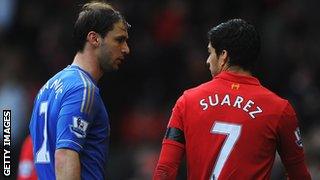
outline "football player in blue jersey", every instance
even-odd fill
[[[109,130],[109,120],[107,112],[103,102],[99,94],[99,89],[97,83],[105,71],[112,70],[117,70],[127,54],[129,53],[129,48],[127,42],[129,25],[121,14],[110,5],[102,2],[92,2],[84,5],[81,10],[74,26],[74,38],[77,51],[72,64],[68,66],[48,80],[45,85],[41,88],[35,100],[33,111],[29,128],[32,137],[35,166],[40,179],[105,179],[104,171],[108,152]]]

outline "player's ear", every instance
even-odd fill
[[[223,49],[219,56],[220,61],[221,65],[220,63],[221,67],[225,66],[228,62],[229,57],[228,56],[228,51],[224,50]]]
[[[94,46],[95,47],[99,47],[100,43],[99,40],[100,42],[99,38],[99,34],[95,33],[97,32],[91,31],[87,34],[87,40],[89,43],[90,44]]]

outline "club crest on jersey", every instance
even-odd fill
[[[78,138],[85,138],[86,136],[86,131],[88,126],[88,122],[87,122],[79,117],[73,117],[73,123],[74,124],[70,125],[70,131],[75,134]]]
[[[298,127],[294,132],[296,137],[296,142],[295,140],[296,144],[300,147],[303,147],[301,135],[300,130]]]

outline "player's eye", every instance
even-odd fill
[[[116,40],[118,43],[124,43],[125,42],[127,38],[123,36],[119,37],[117,37]]]

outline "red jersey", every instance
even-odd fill
[[[187,175],[189,180],[228,179],[253,179],[257,180],[262,179],[269,179],[277,150],[280,155],[283,163],[289,175],[290,179],[311,179],[304,162],[304,154],[297,121],[295,113],[288,101],[279,97],[269,90],[260,85],[259,81],[255,77],[241,75],[229,72],[222,72],[211,81],[203,84],[195,88],[185,91],[183,95],[177,101],[172,113],[168,126],[166,137],[163,142],[163,146],[158,164],[155,172],[154,179],[175,179],[177,162],[180,162],[183,153],[185,152],[187,163]],[[180,137],[181,133],[185,136]]]
[[[20,156],[19,167],[19,173],[17,179],[18,180],[37,180],[37,177],[36,172],[34,166],[33,156],[32,147],[32,141],[30,135],[25,139],[25,140],[22,147]]]

